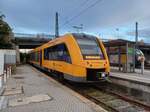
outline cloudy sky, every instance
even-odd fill
[[[134,40],[135,22],[137,21],[139,24],[139,33],[140,39],[144,39],[145,41],[150,40],[150,0],[0,0],[0,12],[6,15],[5,19],[10,25],[13,29],[14,32],[19,33],[41,33],[54,34],[55,16],[55,11],[59,12],[59,19],[60,33],[63,34],[69,32],[77,32],[72,26],[78,26],[83,23],[83,32],[89,33],[97,35],[101,35],[104,38],[121,38],[130,39]]]

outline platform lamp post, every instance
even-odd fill
[[[116,32],[117,34],[116,35],[118,40],[119,38],[119,28],[116,28]]]

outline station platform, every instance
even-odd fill
[[[0,111],[3,112],[107,112],[106,110],[80,95],[67,87],[62,85],[53,79],[40,72],[31,66],[29,65],[22,65],[18,67],[15,75],[12,75],[12,77],[8,79],[6,84],[4,88],[5,88],[0,97]]]
[[[135,73],[125,73],[118,71],[118,68],[116,67],[111,67],[110,80],[110,82],[115,84],[124,86],[130,88],[134,89],[135,90],[133,91],[138,90],[139,93],[143,93],[142,94],[146,92],[146,94],[148,94],[149,96],[150,92],[150,70],[144,70],[144,74],[141,74],[141,70],[139,69],[135,69]],[[137,93],[137,91],[135,92],[133,93]]]
[[[133,81],[136,81],[140,83],[150,84],[150,70],[144,70],[144,74],[141,74],[141,70],[139,69],[135,69],[135,73],[127,73],[119,72],[117,67],[111,67],[111,72],[110,76],[113,77],[125,79]]]

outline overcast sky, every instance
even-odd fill
[[[101,34],[103,37],[108,38],[110,37],[117,38],[117,36],[121,38],[125,38],[129,39],[130,38],[134,39],[134,35],[133,31],[135,30],[135,22],[138,21],[139,25],[140,39],[150,40],[150,0],[0,0],[0,10],[6,17],[5,19],[10,25],[13,29],[14,32],[25,33],[43,33],[54,34],[55,16],[55,12],[58,11],[59,15],[60,33],[63,34],[67,32],[75,32],[77,31],[71,26],[83,24],[83,32],[90,33],[98,35]]]

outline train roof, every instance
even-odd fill
[[[38,47],[37,47],[29,52],[30,53],[32,53],[34,51],[38,51],[44,47],[45,47],[50,43],[52,43],[58,41],[63,38],[66,38],[68,34],[69,35],[72,35],[69,33],[67,34],[66,34],[57,38],[55,38],[44,44]]]
[[[71,35],[76,38],[76,37],[83,38],[89,38],[90,39],[97,38],[97,37],[89,34],[81,33],[70,33],[66,34],[57,38],[53,39],[46,43],[34,49],[29,52],[30,53],[34,51],[38,51],[44,47],[45,47],[50,43],[52,43],[58,41],[63,38],[68,38],[67,35]]]
[[[97,38],[97,37],[89,34],[81,33],[73,33],[71,34],[75,37],[84,38],[94,39],[92,38]]]

